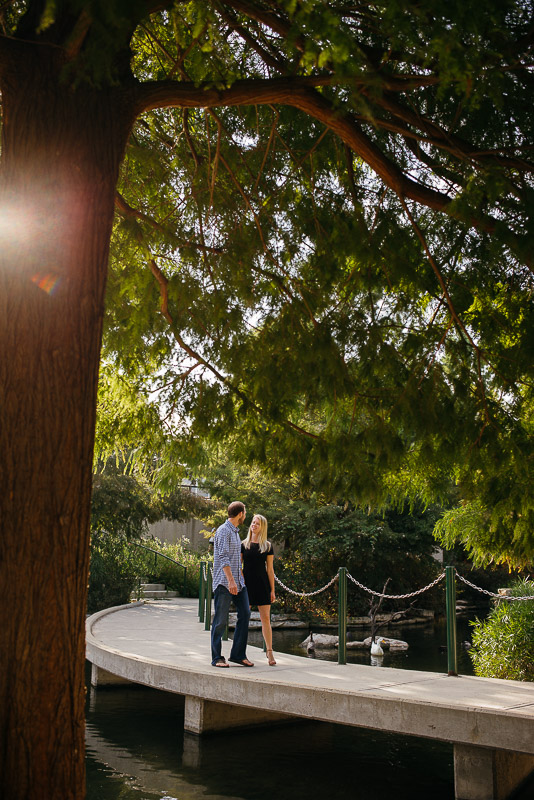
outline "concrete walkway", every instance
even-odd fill
[[[185,728],[196,733],[292,717],[304,717],[447,741],[455,744],[455,780],[457,800],[503,800],[534,768],[534,684],[466,676],[450,677],[444,674],[356,665],[340,665],[315,659],[276,653],[277,667],[269,667],[263,650],[249,646],[248,655],[257,665],[251,669],[232,664],[230,669],[216,669],[210,665],[210,635],[198,621],[198,600],[178,599],[169,601],[134,604],[100,612],[87,619],[87,657],[92,663],[94,685],[124,679],[186,696]],[[223,643],[223,654],[228,655],[231,643]]]

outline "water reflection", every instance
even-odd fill
[[[361,800],[410,800],[425,796],[431,784],[433,800],[452,800],[452,749],[447,745],[329,724],[304,721],[273,727],[199,737],[183,733],[183,705],[180,698],[140,687],[132,688],[98,689],[91,700],[87,728],[88,775],[88,800],[159,800],[163,798],[217,800],[309,800],[310,796],[348,796]]]

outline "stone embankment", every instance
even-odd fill
[[[281,629],[326,630],[333,629],[337,630],[338,626],[337,618],[317,619],[304,618],[293,614],[271,614],[271,624],[273,629]],[[380,614],[375,617],[376,623],[382,623],[394,626],[405,626],[427,624],[434,621],[434,610],[418,609],[414,615],[400,620],[394,618],[394,614]],[[371,623],[369,616],[347,617],[347,628],[369,628]],[[249,626],[250,630],[261,630],[259,612],[252,611]],[[229,613],[229,628],[233,629],[235,625],[236,613]]]

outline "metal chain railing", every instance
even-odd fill
[[[338,574],[336,574],[329,582],[322,587],[314,591],[310,592],[298,592],[289,588],[275,575],[275,581],[285,590],[291,594],[300,597],[310,597],[315,596],[319,594],[332,586],[338,579]]]
[[[436,579],[427,585],[413,592],[395,595],[376,591],[371,589],[360,582],[349,573],[347,571],[347,577],[351,582],[362,590],[373,596],[395,600],[400,600],[407,599],[418,596],[431,589],[444,579],[446,573],[442,572]],[[339,579],[339,574],[336,574],[329,582],[315,591],[307,592],[299,592],[292,589],[284,583],[275,575],[275,579],[276,583],[289,593],[298,597],[311,597],[316,596],[330,588]],[[458,573],[456,573],[458,578],[471,588],[491,597],[512,601],[523,600],[534,600],[534,596],[522,596],[516,597],[492,592],[484,589],[474,584]],[[202,577],[205,582],[207,579],[207,570],[204,564],[202,566]]]
[[[347,573],[347,577],[358,587],[368,593],[377,597],[392,599],[405,599],[419,595],[430,589],[440,582],[445,576],[445,572],[442,572],[435,580],[426,586],[413,592],[399,595],[390,595],[372,590],[362,584],[349,573]]]
[[[275,575],[275,582],[286,591],[297,597],[314,597],[330,588],[335,582],[339,580],[338,601],[338,663],[342,665],[346,664],[347,593],[347,579],[363,591],[375,597],[397,600],[402,600],[418,596],[431,589],[445,578],[447,633],[448,676],[457,676],[456,588],[455,580],[456,576],[471,588],[493,598],[505,600],[534,600],[534,596],[511,596],[492,592],[477,586],[459,574],[453,566],[447,566],[443,572],[427,585],[413,592],[396,595],[388,594],[370,589],[352,576],[345,567],[340,567],[339,572],[326,584],[312,592],[299,592],[290,588]],[[211,600],[210,569],[204,562],[202,565],[199,592],[199,620],[205,622],[205,629],[209,631],[211,614]]]
[[[375,596],[391,599],[405,599],[419,595],[431,589],[445,577],[445,572],[442,572],[436,579],[426,586],[413,592],[399,595],[391,595],[374,591],[361,583],[348,572],[347,577],[357,586],[368,593]],[[332,586],[340,576],[337,573],[329,582],[322,587],[312,592],[298,592],[287,586],[275,575],[275,581],[285,590],[294,596],[303,597],[311,597],[319,594]]]
[[[534,596],[513,596],[497,593],[492,592],[482,588],[476,585],[471,582],[466,578],[457,572],[456,574],[458,579],[459,579],[471,588],[480,592],[488,596],[502,600],[514,601],[527,600],[534,600]]]

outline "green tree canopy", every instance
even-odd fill
[[[482,504],[485,529],[499,551],[523,561],[533,554],[532,393],[533,327],[531,241],[532,164],[528,160],[532,112],[529,102],[530,20],[526,4],[494,2],[475,14],[467,6],[439,8],[433,3],[341,4],[334,9],[324,2],[263,4],[241,3],[176,4],[173,13],[156,14],[136,31],[134,68],[145,82],[142,91],[157,93],[159,107],[139,118],[127,150],[119,186],[105,337],[105,362],[120,371],[130,391],[146,393],[148,414],[160,406],[164,432],[178,442],[176,460],[200,464],[215,440],[237,449],[243,460],[268,464],[277,474],[297,473],[304,485],[378,506],[393,496],[441,500],[456,482],[464,499]],[[193,95],[201,86],[208,109],[178,97],[185,88]],[[241,97],[253,84],[255,93],[249,106]],[[158,428],[146,424],[147,445]],[[268,94],[279,87],[278,103]]]

